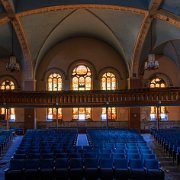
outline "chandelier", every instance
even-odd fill
[[[151,25],[151,30],[150,28],[151,32],[151,39],[150,44],[151,42],[150,46],[151,48],[150,52],[151,52],[149,55],[148,53],[148,58],[144,65],[144,70],[154,70],[159,68],[159,62],[157,61],[154,53],[152,53],[152,42],[153,42],[152,39],[153,35],[152,30],[152,23]]]
[[[20,66],[18,62],[17,63],[17,58],[16,57],[13,53],[14,48],[13,47],[13,25],[11,25],[12,36],[11,39],[12,37],[11,41],[12,45],[11,50],[12,50],[11,55],[9,58],[9,61],[6,65],[6,71],[14,72],[15,71],[20,71]]]
[[[149,54],[148,56],[148,60],[146,61],[144,66],[144,70],[154,70],[159,68],[159,63],[155,58],[155,54]]]

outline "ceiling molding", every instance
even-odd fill
[[[143,49],[146,38],[155,14],[156,14],[161,4],[164,0],[151,0],[149,7],[149,10],[146,16],[145,16],[140,29],[137,39],[135,44],[134,49],[132,56],[131,67],[131,77],[138,77],[139,71],[139,66],[141,54]]]
[[[119,11],[130,12],[142,15],[145,15],[147,12],[148,11],[136,8],[121,6],[109,5],[105,5],[89,4],[82,4],[78,5],[66,5],[52,6],[36,9],[26,11],[17,13],[16,15],[20,17],[27,16],[29,15],[42,13],[47,12],[63,10],[74,9],[105,9],[115,10]]]
[[[20,21],[19,18],[16,18],[12,20],[12,23],[15,30],[20,43],[21,47],[23,51],[23,53],[27,60],[29,60],[31,63],[31,56],[29,48],[27,44],[28,44],[27,41],[27,39],[25,35],[24,29],[23,29]]]
[[[177,27],[180,28],[180,17],[170,13],[168,11],[164,10],[160,9],[162,10],[157,11],[157,12],[154,16],[154,18],[165,21],[168,23]]]
[[[158,10],[160,6],[163,2],[165,0],[151,0],[149,4],[149,14],[151,15],[155,14],[157,10]]]
[[[132,74],[129,76],[134,77],[132,76],[136,77],[138,74],[139,63],[141,54],[145,41],[146,38],[151,25],[152,19],[151,17],[150,19],[148,14],[144,19],[139,32],[134,48],[132,56],[131,69],[132,69],[131,72]]]

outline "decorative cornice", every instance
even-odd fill
[[[180,28],[180,17],[170,13],[164,10],[161,10],[157,11],[157,12],[154,16],[154,18],[165,21],[170,24],[179,28]]]

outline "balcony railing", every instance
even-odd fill
[[[118,107],[133,106],[179,106],[180,104],[180,88],[156,88],[152,89],[146,88],[148,89],[135,89],[127,90],[105,91],[98,90],[86,91],[62,91],[58,92],[40,91],[30,91],[32,92],[24,91],[0,91],[0,107],[103,107],[108,105],[110,107],[114,106]]]

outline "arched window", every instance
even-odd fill
[[[14,90],[15,89],[15,85],[13,81],[7,80],[6,80],[2,82],[1,86],[1,90]]]
[[[117,82],[116,84],[116,78],[114,74],[109,72],[105,73],[104,73],[101,80],[101,89],[104,90],[116,90],[116,86]]]
[[[1,85],[0,89],[3,90],[14,90],[15,89],[15,85],[13,81],[9,80],[6,80],[2,82]],[[16,117],[15,116],[15,108],[11,108],[7,111],[8,113],[8,117],[10,122],[14,122]],[[3,115],[5,118],[6,110],[5,108],[1,108],[1,113],[0,111],[1,115]]]
[[[114,74],[110,72],[107,72],[103,74],[101,80],[101,89],[104,90],[116,90],[117,84],[117,82],[115,74]],[[109,108],[103,107],[102,109],[101,118],[102,120],[106,120],[107,119],[106,114],[107,114],[106,109],[108,112],[108,119],[113,120],[117,119],[116,118],[116,108],[114,107],[107,107]]]
[[[48,86],[48,91],[61,91],[62,89],[62,78],[59,74],[55,73],[53,73],[49,75],[48,78],[47,83],[48,81],[47,88]],[[48,121],[53,121],[51,120],[56,119],[56,113],[57,115],[56,108],[48,108],[48,115],[47,117]],[[62,119],[62,108],[58,108],[58,119]]]
[[[91,90],[92,87],[91,82],[92,84],[91,76],[91,72],[89,68],[87,66],[83,65],[77,65],[79,66],[75,67],[72,73],[72,89],[75,90],[82,90],[80,91],[87,90]],[[91,108],[73,108],[73,117],[71,118],[78,120],[84,120],[91,119]]]
[[[62,89],[62,78],[59,74],[55,73],[52,73],[54,74],[49,75],[48,80],[48,91],[61,91]]]
[[[150,83],[150,88],[165,88],[166,86],[166,84],[164,80],[158,77],[157,77],[153,79],[152,79]],[[162,106],[158,109],[160,109],[160,114],[161,120],[168,120],[168,118],[167,111],[165,106]],[[155,106],[151,106],[150,117],[151,120],[156,120],[157,118],[157,108]]]
[[[87,66],[83,65],[80,65],[75,68],[74,69],[72,75],[72,89],[75,90],[91,90],[91,72],[89,68]]]

